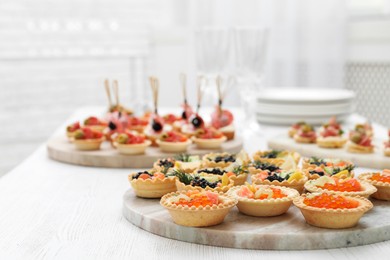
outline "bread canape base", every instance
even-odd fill
[[[373,173],[363,173],[358,176],[358,179],[364,182],[370,183],[372,185],[378,190],[370,196],[374,198],[380,200],[390,201],[390,183],[372,180],[370,178],[372,177]]]
[[[168,193],[173,192],[177,190],[176,188],[175,179],[174,177],[167,177],[163,179],[156,178],[143,180],[145,179],[132,179],[132,174],[128,177],[131,185],[136,195],[137,196],[143,198],[160,198],[164,195]]]
[[[187,140],[183,142],[165,142],[160,140],[156,140],[156,142],[160,148],[163,152],[174,153],[182,153],[187,151],[188,147],[191,143],[191,140]]]
[[[359,202],[359,206],[357,208],[347,209],[335,209],[319,208],[306,205],[303,201],[307,194],[303,194],[302,196],[298,197],[293,200],[294,205],[299,208],[307,223],[313,226],[320,227],[320,228],[339,229],[348,228],[356,226],[363,214],[371,209],[373,205],[368,199],[360,197],[349,197],[351,200],[355,200]]]
[[[104,138],[94,139],[79,139],[79,140],[72,138],[72,142],[77,150],[86,151],[99,150],[101,145],[104,140]]]
[[[342,148],[345,144],[347,141],[348,140],[342,137],[331,136],[329,137],[318,137],[317,140],[317,144],[319,147],[326,148]]]
[[[258,185],[264,187],[272,187],[281,189],[282,191],[288,197],[273,199],[265,199],[261,200],[248,198],[239,196],[237,193],[241,187],[239,186],[231,188],[227,194],[234,198],[238,201],[237,205],[236,205],[240,212],[246,215],[258,217],[269,217],[281,215],[287,212],[292,203],[293,199],[299,196],[299,192],[294,189],[289,188],[280,186],[270,185]]]
[[[146,141],[140,144],[120,144],[116,142],[113,142],[113,146],[117,149],[120,154],[129,155],[137,155],[144,154],[147,147],[151,145],[151,141],[149,140],[144,140]]]
[[[374,186],[369,183],[365,182],[360,182],[360,183],[362,190],[360,191],[352,191],[348,192],[336,191],[325,189],[321,189],[323,188],[314,185],[313,182],[316,180],[309,180],[304,184],[304,188],[309,192],[314,193],[326,192],[332,194],[348,196],[356,197],[355,196],[367,198],[371,195],[377,191],[377,190]]]
[[[254,184],[267,185],[271,185],[284,187],[291,188],[297,190],[300,194],[302,193],[304,189],[304,185],[308,179],[307,178],[306,176],[299,180],[294,180],[290,182],[286,180],[285,180],[281,182],[275,180],[273,181],[272,182],[266,179],[267,180],[262,180],[256,177],[256,175],[252,175],[251,178],[252,183]]]
[[[298,143],[305,143],[309,144],[312,143],[316,143],[316,139],[305,137],[303,137],[297,134],[295,134],[293,138],[294,138],[294,140]]]
[[[222,143],[226,141],[227,139],[227,137],[225,136],[220,137],[222,138],[212,139],[204,139],[200,138],[192,137],[193,142],[196,144],[197,148],[202,149],[218,149],[221,147]]]
[[[237,201],[227,196],[219,195],[218,199],[220,200],[220,203],[212,206],[201,206],[197,207],[193,206],[191,207],[179,205],[176,205],[170,202],[170,200],[173,196],[177,196],[186,192],[187,191],[179,191],[164,195],[161,199],[160,204],[168,210],[174,222],[179,225],[193,227],[204,227],[217,225],[223,222],[226,216],[232,208],[236,205]]]
[[[347,151],[353,153],[363,153],[361,154],[369,153],[373,153],[374,151],[374,147],[372,146],[362,146],[354,143],[350,141],[349,141],[347,145]]]

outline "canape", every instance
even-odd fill
[[[219,192],[227,192],[234,184],[233,180],[229,178],[226,174],[221,175],[203,174],[202,175],[196,174],[188,174],[180,170],[176,170],[173,175],[176,176],[176,184],[177,190],[189,190],[193,189],[202,190],[204,189]]]
[[[319,131],[317,139],[317,143],[319,147],[326,148],[340,148],[344,146],[347,141],[347,139],[343,137],[343,130],[341,129],[341,125],[336,121],[336,117],[332,117],[329,121],[329,122],[323,125]]]
[[[231,140],[234,139],[235,134],[235,130],[234,123],[233,124],[234,119],[233,114],[229,111],[225,109],[223,109],[219,106],[217,106],[217,107],[211,116],[211,126],[220,131],[221,133],[227,137],[227,140]]]
[[[87,127],[88,127],[96,131],[102,132],[107,128],[108,124],[108,123],[93,116],[91,116],[84,120],[84,126]]]
[[[171,176],[166,176],[166,174],[162,172],[154,170],[147,170],[149,171],[144,171],[133,173],[128,176],[129,181],[135,193],[138,197],[147,198],[160,198],[164,195],[168,193],[173,192],[177,190],[176,188],[175,177]]]
[[[313,126],[308,124],[303,124],[298,130],[294,136],[294,140],[299,143],[315,143],[317,138],[315,130]]]
[[[233,185],[235,186],[242,185],[246,182],[248,174],[248,170],[244,166],[236,164],[232,164],[227,167],[223,168],[219,167],[209,167],[197,169],[195,172],[196,175],[202,176],[207,175],[216,175],[221,176],[226,175],[233,181]]]
[[[237,162],[237,164],[245,166],[249,165],[250,159],[247,153],[243,150],[236,154],[232,154],[224,152],[225,153],[210,153],[203,156],[202,161],[202,166],[205,167],[226,167]]]
[[[149,123],[147,118],[138,117],[134,116],[130,116],[129,118],[128,116],[128,123],[127,127],[129,130],[136,131],[142,134],[145,130]]]
[[[161,135],[157,141],[156,141],[162,151],[166,152],[175,153],[181,153],[186,152],[191,142],[186,136],[180,133],[174,131],[170,131]]]
[[[282,165],[290,156],[294,160],[297,165],[301,157],[299,153],[291,151],[283,150],[267,150],[265,151],[257,151],[253,156],[254,161],[265,162],[267,162],[276,165]]]
[[[70,141],[73,138],[76,131],[77,130],[81,128],[80,123],[78,122],[76,122],[72,124],[67,126],[66,129],[66,134]]]
[[[316,179],[322,176],[332,176],[340,178],[345,178],[354,177],[354,171],[355,166],[352,162],[344,160],[336,159],[323,159],[315,157],[309,158],[304,158],[302,162],[302,167],[304,171],[307,175],[309,179]]]
[[[172,168],[174,168],[176,163],[176,160],[173,158],[163,158],[165,159],[160,159],[153,163],[153,169],[157,170],[158,171],[166,172]]]
[[[180,191],[164,195],[161,199],[160,204],[168,210],[174,222],[178,225],[196,227],[203,227],[217,225],[223,222],[229,211],[236,205],[237,201],[230,197],[209,191],[187,190],[185,191]]]
[[[352,153],[373,153],[374,151],[374,147],[372,143],[372,132],[370,132],[360,125],[356,125],[354,130],[351,131],[349,135],[349,139],[348,146],[347,150]]]
[[[386,156],[390,156],[390,129],[388,132],[388,136],[389,140],[384,142],[384,155]]]
[[[305,169],[316,167],[318,166],[322,167],[326,167],[343,168],[341,169],[348,167],[352,169],[356,167],[355,166],[351,161],[347,160],[336,159],[330,158],[326,158],[311,157],[307,158],[303,158],[302,161],[302,168]]]
[[[183,154],[179,154],[175,156],[175,168],[181,169],[182,170],[187,173],[191,173],[195,171],[196,169],[200,167],[202,162],[198,155],[193,155]]]
[[[352,178],[348,178],[342,179],[336,177],[322,176],[319,178],[314,180],[310,180],[306,182],[304,186],[306,190],[313,193],[316,192],[326,192],[334,194],[350,196],[359,196],[368,198],[369,196],[377,191],[375,187],[367,182],[362,182],[356,179]]]
[[[385,169],[382,173],[378,172],[370,173],[364,173],[358,176],[359,180],[370,183],[371,184],[378,190],[370,196],[374,198],[379,200],[383,200],[390,201],[390,171],[389,169]]]
[[[204,128],[197,130],[195,134],[192,138],[193,142],[196,144],[199,149],[219,149],[223,143],[227,140],[227,137],[225,136],[220,132],[213,128]]]
[[[268,162],[258,161],[253,161],[253,162],[249,164],[248,169],[249,173],[252,174],[257,174],[263,171],[267,171],[272,172],[283,170],[280,167],[274,164]]]
[[[83,128],[76,130],[72,139],[73,144],[75,145],[76,149],[81,150],[87,151],[92,150],[99,150],[102,142],[104,141],[104,137],[102,133],[98,131],[96,131],[86,127],[83,127]]]
[[[258,173],[251,175],[252,183],[256,184],[271,185],[282,186],[295,189],[300,193],[304,192],[303,191],[305,182],[309,179],[299,170],[295,171],[280,170],[272,172],[267,170],[265,170]]]
[[[293,200],[294,205],[299,208],[307,223],[314,226],[323,228],[336,229],[348,228],[356,226],[362,215],[371,209],[374,205],[368,200],[361,197],[352,197],[334,194],[324,193],[314,193],[312,194],[303,194],[302,196],[298,197]]]
[[[114,140],[114,146],[119,152],[119,153],[127,155],[133,155],[144,154],[147,147],[151,145],[151,143],[148,139],[147,141],[144,136],[139,134],[136,132],[126,132],[117,135]]]
[[[241,213],[251,216],[262,217],[268,217],[281,215],[287,212],[291,205],[294,198],[299,197],[299,193],[294,189],[289,188],[280,186],[268,185],[263,185],[248,184],[240,186],[234,187],[228,191],[228,195],[238,200],[237,207]]]
[[[306,125],[306,122],[302,121],[301,121],[299,122],[298,122],[292,125],[288,131],[288,134],[290,138],[294,138],[294,135],[297,133],[301,126]]]

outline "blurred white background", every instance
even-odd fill
[[[389,126],[390,68],[390,0],[323,0],[319,1],[301,0],[107,0],[1,0],[0,5],[0,162],[0,175],[8,171],[48,138],[55,128],[69,116],[75,109],[84,105],[107,105],[102,81],[106,78],[118,79],[123,103],[128,106],[139,107],[150,98],[147,75],[158,75],[161,85],[160,102],[162,106],[174,107],[180,105],[179,73],[186,72],[189,78],[190,103],[195,101],[195,78],[197,74],[194,46],[194,31],[200,28],[219,28],[230,30],[240,27],[254,26],[266,27],[269,31],[264,86],[269,87],[293,86],[308,87],[348,88],[357,91],[358,112],[377,122]],[[237,90],[232,88],[226,99],[226,104],[238,106]],[[236,73],[231,55],[221,73],[228,75]]]

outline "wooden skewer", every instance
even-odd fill
[[[203,91],[202,86],[203,76],[198,76],[197,83],[198,90],[197,93],[197,104],[196,113],[198,113],[200,108],[203,95]]]
[[[107,96],[109,104],[109,108],[113,107],[112,106],[112,103],[110,90],[109,81],[108,79],[105,79],[104,83]]]
[[[118,82],[119,81],[115,80],[113,82],[113,91],[115,96],[116,106],[119,107],[119,95]]]
[[[150,80],[150,84],[152,89],[152,93],[154,105],[154,109],[156,116],[158,113],[158,108],[157,110],[158,104],[158,98],[159,82],[157,78],[155,77],[150,77],[149,80]]]
[[[221,88],[222,83],[222,79],[220,75],[218,75],[216,79],[216,82],[218,94],[218,106],[220,110],[222,109],[221,106],[222,108],[223,98]]]
[[[182,73],[181,75],[180,73],[180,80],[182,87],[183,92],[184,104],[187,105],[188,103],[187,98],[186,83],[186,74]]]

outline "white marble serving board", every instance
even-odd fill
[[[297,250],[324,249],[357,246],[390,240],[390,202],[373,200],[374,208],[363,216],[357,226],[353,228],[336,230],[319,228],[308,225],[298,209],[292,205],[286,214],[276,217],[251,217],[239,213],[236,207],[229,213],[222,224],[216,226],[203,228],[195,228],[176,225],[172,220],[167,210],[159,204],[159,199],[143,199],[135,196],[131,189],[124,194],[123,201],[123,214],[126,219],[135,225],[154,234],[169,238],[193,243],[225,247],[248,249]]]
[[[390,168],[390,157],[386,157],[383,153],[382,145],[380,142],[376,142],[376,147],[374,153],[368,154],[363,154],[351,153],[347,151],[346,147],[338,149],[328,149],[319,147],[317,144],[304,144],[296,142],[286,134],[282,134],[272,138],[268,140],[268,146],[270,149],[281,150],[293,150],[299,153],[303,156],[308,157],[314,156],[322,158],[337,158],[351,161],[360,167],[370,168],[377,169],[381,169]]]
[[[107,142],[103,143],[100,150],[94,151],[80,151],[76,149],[73,144],[69,142],[67,138],[62,136],[48,140],[47,147],[49,157],[58,161],[77,165],[98,167],[119,168],[150,168],[156,160],[172,156],[176,154],[162,152],[158,147],[148,147],[144,155],[122,155]],[[218,152],[223,151],[231,153],[238,153],[243,147],[243,142],[241,138],[237,137],[234,139],[223,143],[220,149],[209,150],[205,149],[197,149],[195,144],[190,145],[187,153],[193,155],[203,155],[212,152]]]

